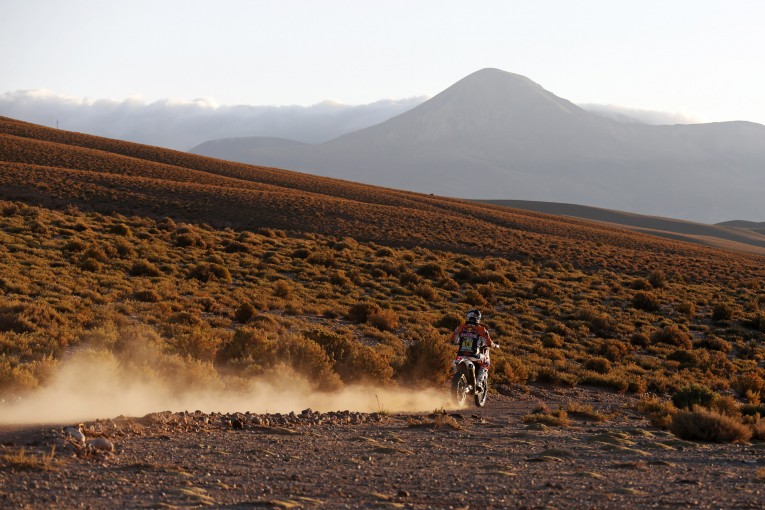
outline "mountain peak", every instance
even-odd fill
[[[419,132],[418,139],[443,136],[445,132],[495,133],[509,130],[534,131],[545,131],[556,125],[567,124],[567,118],[592,115],[566,100],[554,95],[527,77],[494,68],[484,68],[470,74],[419,106],[385,123],[391,126],[403,121],[407,123],[417,119]]]

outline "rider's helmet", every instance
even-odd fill
[[[475,324],[479,324],[481,320],[482,316],[480,311],[477,309],[472,309],[466,313],[466,322],[468,323]]]

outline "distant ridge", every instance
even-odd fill
[[[750,230],[757,233],[765,234],[765,222],[757,222],[738,220],[724,222],[717,224],[720,226],[738,228],[743,229]]]
[[[562,215],[618,225],[636,231],[673,239],[683,240],[706,245],[765,255],[765,225],[756,223],[739,221],[726,222],[716,225],[708,225],[679,220],[597,208],[573,204],[512,200],[482,200],[478,202],[555,215]]]
[[[710,223],[740,218],[758,221],[765,218],[765,202],[760,197],[765,185],[765,125],[743,122],[663,126],[621,123],[587,111],[551,93],[524,76],[486,68],[469,75],[426,102],[387,121],[317,145],[265,147],[250,139],[219,146],[209,142],[193,148],[191,152],[229,160],[286,168],[377,185],[434,194],[475,199],[512,199],[585,204],[597,207]]]

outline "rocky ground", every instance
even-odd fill
[[[522,508],[762,508],[765,503],[765,450],[763,443],[724,445],[685,442],[651,426],[633,410],[634,398],[591,389],[511,388],[491,397],[486,408],[419,414],[363,414],[351,412],[317,413],[307,410],[288,415],[158,413],[135,419],[121,418],[84,423],[84,445],[74,430],[50,426],[0,428],[0,508],[183,508],[207,506],[219,508]],[[571,423],[566,428],[525,422],[521,419],[543,404],[552,411],[571,402],[590,405],[603,416],[570,413]]]

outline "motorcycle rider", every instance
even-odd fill
[[[455,329],[452,338],[451,343],[459,346],[457,355],[473,358],[478,361],[478,372],[476,375],[476,383],[478,387],[483,379],[484,373],[488,368],[490,362],[488,352],[484,351],[483,346],[491,348],[494,344],[487,329],[480,324],[482,317],[480,310],[476,309],[470,309],[466,315],[466,322]],[[484,390],[482,388],[476,388],[476,392]]]

